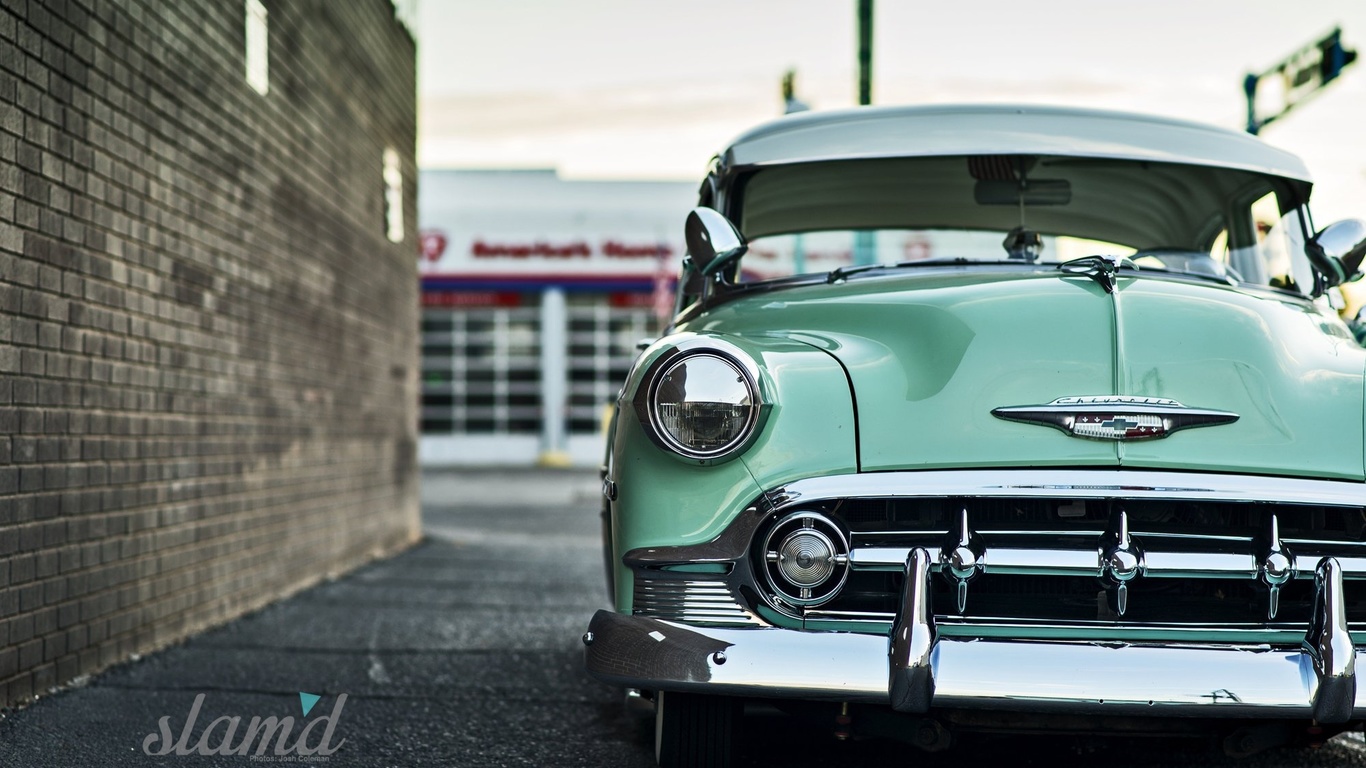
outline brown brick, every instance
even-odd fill
[[[385,0],[271,7],[272,92],[263,98],[245,86],[241,73],[242,6],[210,0],[102,4],[94,15],[60,0],[32,0],[0,15],[0,55],[17,59],[0,80],[0,707],[230,617],[328,573],[354,566],[370,552],[411,542],[416,514],[414,445],[417,396],[408,378],[387,373],[416,368],[416,278],[412,242],[392,244],[383,237],[380,156],[387,146],[404,155],[406,230],[415,232],[414,45]]]

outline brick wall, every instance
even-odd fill
[[[419,530],[416,490],[415,47],[388,0],[268,0],[269,90],[263,96],[246,83],[244,0],[6,0],[0,7],[0,706],[22,702],[60,683],[178,639],[413,541]],[[404,242],[387,239],[383,155],[396,149],[402,171]]]

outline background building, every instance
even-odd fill
[[[415,540],[419,533],[416,472],[417,322],[414,41],[388,0],[119,0],[32,0],[0,7],[0,660],[0,706],[20,702],[84,673],[170,642]]]
[[[422,462],[428,464],[529,464],[545,459],[595,467],[603,458],[601,432],[604,407],[614,399],[635,356],[638,341],[657,337],[661,318],[671,313],[674,280],[684,254],[683,221],[697,198],[697,185],[689,182],[563,181],[552,171],[422,171],[418,212],[422,228]]]

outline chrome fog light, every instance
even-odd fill
[[[753,432],[760,410],[755,384],[740,366],[718,354],[698,353],[687,355],[671,363],[661,371],[652,384],[649,413],[651,424],[657,434],[670,448],[683,455],[695,458],[714,458],[727,454],[743,444]]]
[[[835,597],[847,577],[849,548],[845,536],[837,524],[820,512],[796,512],[779,521],[768,533],[763,542],[764,571],[768,585],[779,600],[793,605],[810,606],[821,604]]]
[[[800,588],[809,588],[818,586],[826,581],[835,570],[835,548],[828,538],[818,531],[803,529],[788,535],[778,549],[778,568],[782,576],[791,584]]]

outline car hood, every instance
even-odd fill
[[[784,336],[819,348],[838,359],[847,372],[855,403],[860,467],[863,471],[961,467],[1123,466],[1363,479],[1363,382],[1366,354],[1335,322],[1304,302],[1214,284],[1150,276],[1120,277],[1113,293],[1088,276],[943,270],[930,274],[860,277],[841,284],[788,288],[749,295],[723,305],[688,324],[688,330]],[[1113,395],[1172,399],[1190,408],[1232,412],[1239,417],[1231,423],[1187,429],[1156,439],[1117,441],[1079,438],[1049,426],[1008,421],[993,415],[995,408],[1044,405],[1060,398]]]

